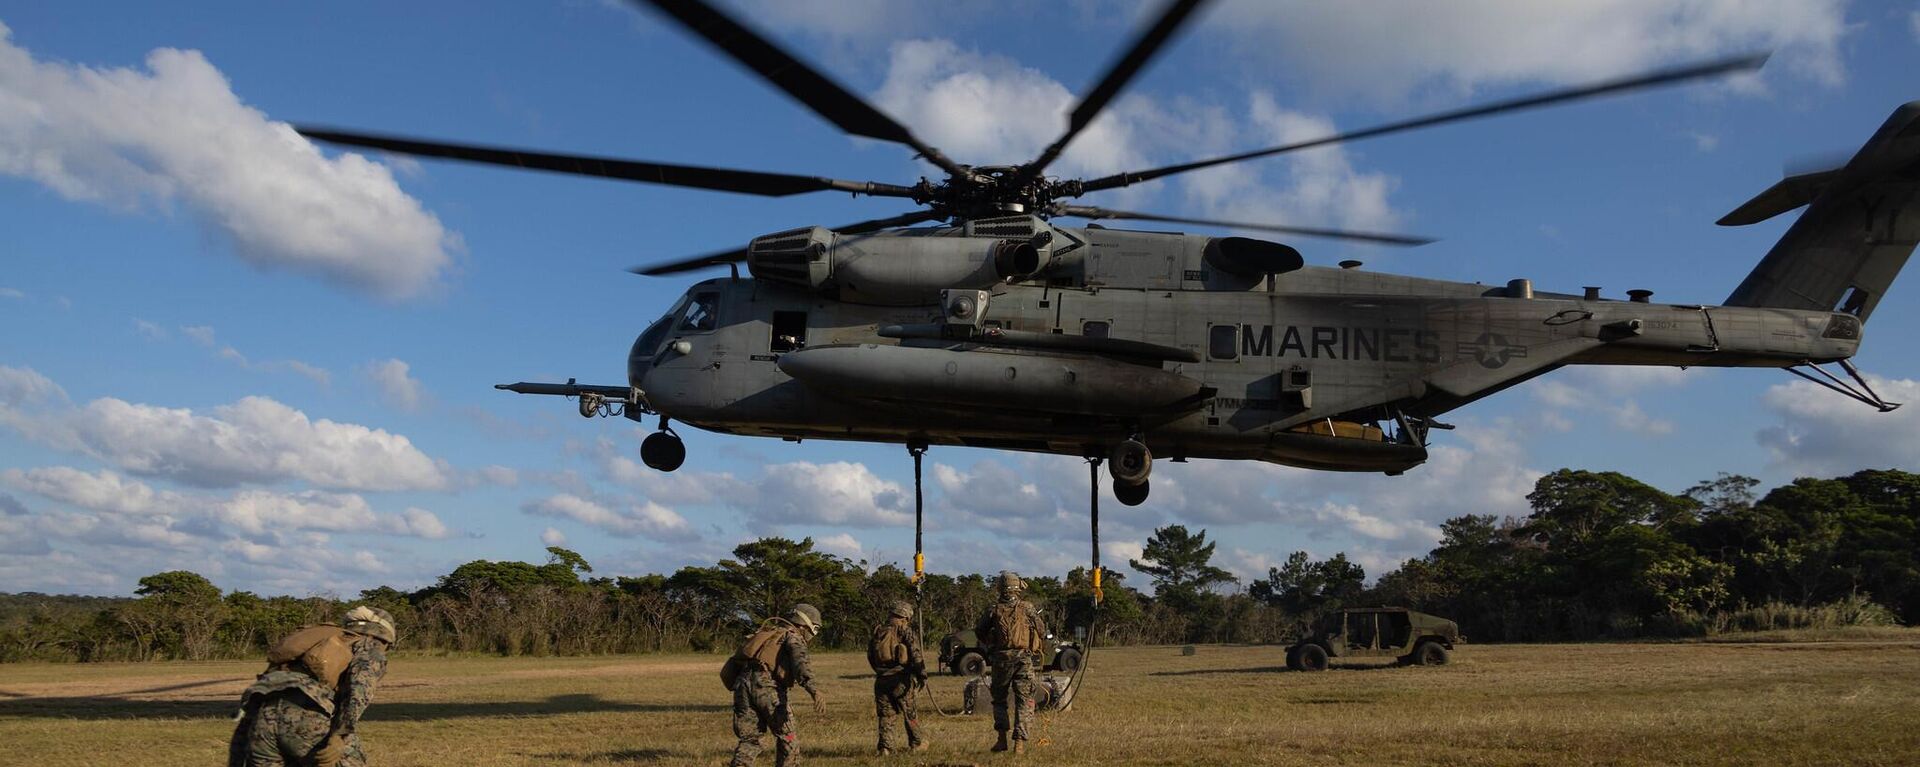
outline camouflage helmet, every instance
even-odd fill
[[[342,627],[349,631],[383,640],[390,645],[397,641],[397,632],[392,615],[386,610],[365,605],[360,605],[348,611],[344,616]]]
[[[791,620],[794,624],[806,627],[809,631],[817,634],[823,625],[820,611],[815,607],[806,603],[801,603],[794,606],[791,612]]]
[[[1016,573],[1010,570],[1002,570],[996,580],[996,589],[1003,594],[1017,594],[1025,588],[1025,583]]]
[[[897,601],[892,606],[890,614],[893,617],[897,617],[911,619],[914,613],[914,608],[911,603],[904,601]]]

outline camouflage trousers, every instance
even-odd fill
[[[896,718],[904,718],[904,725],[909,747],[918,747],[923,741],[917,717],[914,676],[903,668],[876,674],[874,686],[874,696],[878,726],[878,749],[891,749],[895,747],[893,732]]]
[[[990,688],[992,698],[995,728],[996,732],[1010,732],[1013,740],[1027,740],[1030,723],[1036,712],[1034,659],[1031,654],[1018,650],[994,652],[992,659],[992,680]]]
[[[245,743],[247,767],[281,767],[285,765],[303,766],[310,764],[309,757],[326,739],[332,727],[331,717],[303,695],[294,691],[285,691],[265,696],[253,712]],[[338,764],[342,767],[364,767],[366,759],[356,735],[348,734],[348,749]]]
[[[775,767],[789,767],[798,763],[800,754],[786,690],[777,687],[766,672],[757,669],[741,673],[736,681],[734,689],[733,730],[739,740],[730,763],[733,767],[749,767],[762,751],[761,735],[770,731],[775,737]]]

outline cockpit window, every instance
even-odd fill
[[[678,330],[682,332],[702,332],[714,330],[717,325],[718,294],[709,292],[695,293],[682,314]]]

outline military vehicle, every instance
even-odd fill
[[[1295,671],[1323,671],[1332,658],[1393,658],[1402,664],[1423,665],[1442,665],[1449,662],[1451,649],[1463,639],[1455,622],[1402,607],[1348,608],[1324,617],[1313,632],[1286,649],[1286,666]]]
[[[987,653],[981,644],[975,631],[969,629],[948,634],[940,641],[939,666],[955,675],[972,676],[985,673],[988,669]],[[1079,670],[1084,652],[1074,640],[1055,641],[1055,634],[1045,634],[1041,655],[1045,660],[1042,671],[1060,671],[1071,674]]]
[[[1885,411],[1891,409],[1852,365],[1865,323],[1920,237],[1920,102],[1902,106],[1845,166],[1786,179],[1719,221],[1748,225],[1806,205],[1806,213],[1723,303],[1653,303],[1647,290],[1547,292],[1521,277],[1488,285],[1377,273],[1353,263],[1310,267],[1294,245],[1256,238],[1064,225],[1062,219],[1150,221],[1399,245],[1428,242],[1418,237],[1139,213],[1066,202],[1074,198],[1182,173],[1305,149],[1759,68],[1764,55],[1727,59],[1490,103],[1275,147],[1091,179],[1059,179],[1044,172],[1192,15],[1200,0],[1172,1],[1075,106],[1063,133],[1032,161],[1012,166],[971,166],[953,160],[814,68],[703,0],[647,0],[649,5],[852,135],[905,146],[945,175],[902,184],[561,154],[301,127],[313,139],[386,151],[624,180],[769,196],[831,191],[912,201],[914,209],[841,227],[807,226],[764,235],[743,246],[634,270],[649,276],[728,266],[732,274],[695,283],[631,345],[621,385],[521,382],[497,386],[518,393],[577,398],[582,416],[658,417],[658,430],[640,444],[642,461],[660,471],[675,471],[687,457],[673,421],[728,435],[901,443],[918,459],[929,445],[959,445],[1082,456],[1107,465],[1116,498],[1130,506],[1146,500],[1154,458],[1256,460],[1321,470],[1401,474],[1427,461],[1429,438],[1448,412],[1571,364],[1781,368]]]

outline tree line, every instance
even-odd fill
[[[1097,611],[1088,570],[1028,577],[1028,594],[1058,633],[1091,632],[1096,643],[1283,642],[1344,605],[1400,605],[1454,619],[1477,641],[1552,641],[1711,634],[1749,630],[1912,623],[1920,619],[1920,474],[1870,470],[1834,479],[1799,479],[1757,497],[1757,480],[1725,474],[1674,496],[1619,473],[1559,470],[1537,481],[1526,517],[1462,516],[1444,522],[1437,547],[1368,583],[1364,569],[1341,553],[1319,561],[1300,551],[1246,584],[1213,563],[1215,545],[1204,531],[1174,525],[1157,529],[1132,567],[1150,579],[1150,592],[1109,571]],[[551,546],[545,563],[478,560],[463,564],[422,590],[374,587],[349,600],[226,592],[196,572],[170,571],[141,578],[134,598],[0,595],[0,660],[94,661],[254,657],[274,639],[300,626],[335,619],[351,604],[369,603],[393,612],[403,630],[403,650],[531,656],[723,650],[759,621],[805,600],[823,608],[827,625],[817,641],[829,648],[855,648],[895,601],[917,599],[910,574],[893,564],[873,566],[817,550],[811,541],[771,537],[740,544],[729,559],[668,574],[604,577],[576,552]],[[929,643],[972,622],[993,599],[990,574],[928,574],[919,595]]]

